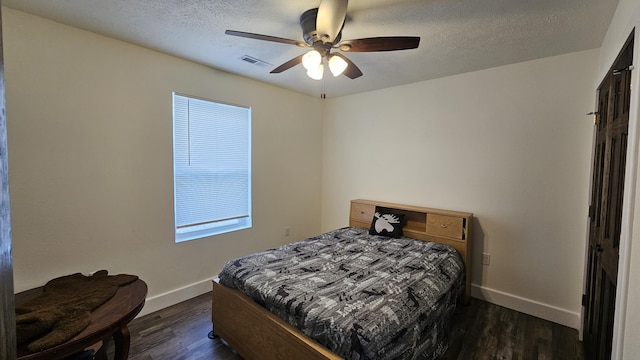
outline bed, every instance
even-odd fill
[[[457,301],[465,303],[469,300],[471,263],[470,259],[472,214],[367,200],[352,200],[349,227],[338,229],[301,241],[229,261],[213,284],[212,312],[213,334],[221,337],[245,359],[406,359],[435,359],[446,350],[446,330]],[[374,219],[375,230],[391,231],[381,219],[402,224],[403,237],[368,235]],[[337,290],[330,290],[337,283]],[[406,287],[400,280],[408,282]]]

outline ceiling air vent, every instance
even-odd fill
[[[256,58],[252,57],[248,55],[243,55],[240,59],[254,65],[262,67],[268,67],[273,65],[266,62]]]

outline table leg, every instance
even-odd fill
[[[114,360],[124,360],[128,359],[128,356],[130,344],[130,333],[126,324],[122,324],[119,332],[115,332],[113,336],[114,342],[115,351],[114,356]]]

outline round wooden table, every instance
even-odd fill
[[[29,353],[25,348],[18,348],[18,360],[58,360],[77,353],[100,342],[113,337],[114,345],[114,360],[124,360],[128,358],[130,339],[129,331],[127,325],[143,308],[147,292],[147,286],[145,282],[139,279],[134,282],[120,287],[114,296],[91,313],[91,323],[79,334],[70,340],[62,344],[37,353]],[[16,307],[42,293],[42,288],[37,288],[16,294]]]

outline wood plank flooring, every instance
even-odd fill
[[[522,360],[545,359],[584,360],[582,343],[578,341],[577,330],[569,328],[479,300],[473,298],[470,305],[460,307],[456,314],[451,334],[449,349],[443,360],[467,360],[471,359],[490,360]],[[210,304],[211,294],[208,293],[195,298],[134,320],[130,325],[131,339],[130,360],[239,360],[243,359],[217,339],[211,340],[206,336],[211,329]]]

